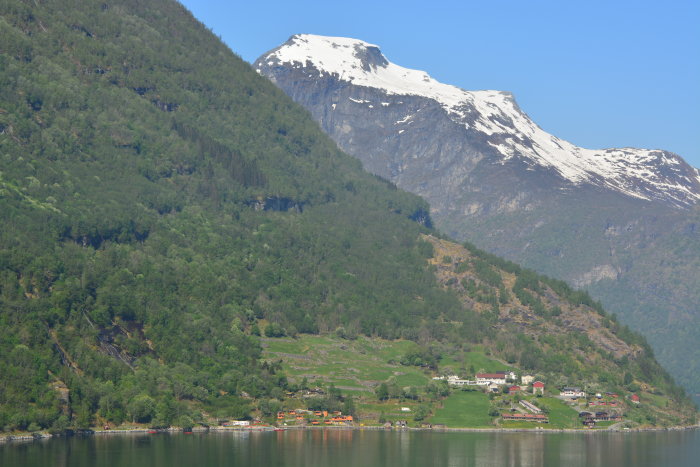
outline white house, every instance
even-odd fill
[[[454,386],[477,385],[476,381],[462,379],[454,375],[449,376],[433,377],[433,380],[446,380],[449,385]]]
[[[521,380],[521,385],[526,386],[527,386],[533,382],[535,378],[533,375],[522,375]]]
[[[456,386],[475,385],[478,383],[475,381],[462,379],[456,376],[449,376],[447,379],[449,385]]]
[[[584,397],[586,396],[585,392],[580,389],[581,388],[573,387],[566,387],[560,392],[560,396],[562,397],[575,399],[580,397]]]
[[[490,385],[488,384],[505,385],[506,383],[506,375],[502,373],[476,373],[476,384],[479,385]]]
[[[508,370],[509,371],[500,371],[496,372],[496,374],[503,375],[507,381],[515,381],[517,377],[516,373],[512,371]]]

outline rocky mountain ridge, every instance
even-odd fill
[[[422,109],[407,108],[400,97],[405,96],[423,98],[437,103],[448,118],[479,143],[483,153],[502,164],[512,159],[519,159],[532,170],[543,168],[553,171],[558,177],[575,186],[586,184],[615,191],[634,198],[660,201],[676,206],[691,206],[700,199],[700,171],[688,165],[682,158],[668,151],[628,148],[594,150],[581,148],[547,133],[538,126],[520,109],[511,93],[499,91],[468,91],[437,81],[424,72],[401,67],[388,61],[377,46],[355,39],[300,34],[293,36],[285,44],[261,57],[254,65],[259,72],[276,80],[276,67],[300,71],[307,77],[321,82],[327,77],[343,83],[376,91],[373,97],[346,97],[350,102],[368,109],[383,109],[392,106],[404,106],[404,115],[394,121],[389,131],[398,139],[413,131],[414,120]],[[331,111],[341,111],[339,102],[331,106]]]

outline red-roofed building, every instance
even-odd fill
[[[633,394],[631,397],[631,401],[636,404],[638,404],[640,403],[640,399],[638,395],[637,394]]]
[[[545,386],[543,382],[539,381],[537,381],[533,383],[533,394],[536,394],[538,391],[540,394],[544,394],[544,390]]]
[[[521,390],[520,386],[516,385],[512,385],[514,386],[509,387],[509,391],[507,391],[511,394],[518,392]]]

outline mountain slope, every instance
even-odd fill
[[[118,423],[125,420],[169,424],[181,416],[197,419],[204,412],[219,411],[224,416],[246,416],[253,406],[240,393],[261,397],[283,389],[285,380],[259,361],[260,347],[252,333],[259,318],[275,325],[280,332],[319,332],[340,326],[394,338],[412,330],[411,315],[431,315],[434,302],[458,313],[460,305],[435,285],[415,244],[423,226],[410,218],[428,222],[426,203],[362,171],[358,162],[340,152],[300,108],[233,54],[177,3],[169,1],[94,3],[65,1],[45,4],[3,3],[1,12],[0,134],[0,215],[4,227],[0,233],[0,374],[0,427],[11,429],[83,426],[102,420]],[[404,287],[426,298],[427,303],[404,293]]]
[[[700,235],[695,228],[700,190],[699,172],[676,155],[662,150],[624,149],[589,150],[577,147],[543,131],[520,110],[510,94],[497,91],[465,91],[436,81],[423,72],[405,69],[389,62],[374,45],[352,39],[299,35],[259,58],[253,66],[306,108],[341,148],[361,159],[365,168],[428,200],[436,226],[456,239],[469,239],[481,247],[579,287],[586,287],[627,323],[648,334],[661,359],[689,389],[699,383],[700,352],[694,342],[700,337],[700,317],[694,304],[700,301],[700,282],[693,266],[700,260]]]
[[[700,171],[689,166],[677,155],[664,151],[626,148],[620,149],[590,150],[578,147],[545,132],[520,110],[511,93],[496,91],[467,91],[436,81],[424,72],[403,68],[388,61],[381,53],[377,46],[353,39],[307,35],[297,35],[281,46],[257,60],[255,66],[260,72],[277,80],[276,68],[283,74],[290,70],[304,70],[306,81],[332,78],[357,88],[367,88],[379,91],[388,98],[386,102],[347,98],[352,102],[370,109],[396,106],[405,113],[387,132],[399,135],[411,131],[411,125],[418,111],[408,108],[404,102],[396,102],[400,96],[423,98],[438,104],[448,119],[464,129],[472,143],[492,148],[485,156],[495,155],[503,163],[516,157],[528,165],[548,169],[575,186],[587,184],[616,191],[631,197],[648,200],[660,200],[673,205],[684,206],[695,204],[700,198]]]
[[[258,336],[331,333],[437,341],[449,346],[486,341],[492,335],[487,318],[441,286],[427,262],[433,251],[420,235],[430,233],[428,207],[423,200],[361,170],[359,162],[338,150],[301,108],[231,52],[180,5],[170,0],[99,2],[61,1],[43,3],[8,1],[0,6],[0,161],[0,330],[0,426],[4,431],[79,428],[128,422],[152,426],[189,426],[222,418],[264,416],[294,388],[276,363],[264,361]],[[686,407],[688,401],[648,353],[634,354],[628,371],[659,391],[675,407]],[[643,339],[630,333],[625,342],[642,349]],[[641,362],[659,371],[644,377]]]

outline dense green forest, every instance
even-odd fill
[[[35,1],[3,0],[0,4],[0,336],[0,430],[62,429],[128,421],[162,425],[196,423],[206,413],[229,417],[247,417],[259,401],[278,396],[291,384],[276,366],[262,360],[257,334],[282,335],[335,332],[417,340],[427,337],[450,342],[480,342],[493,333],[488,316],[463,305],[457,294],[440,286],[426,262],[433,250],[419,235],[431,231],[426,202],[362,171],[358,161],[340,152],[301,108],[250,68],[175,1]]]

